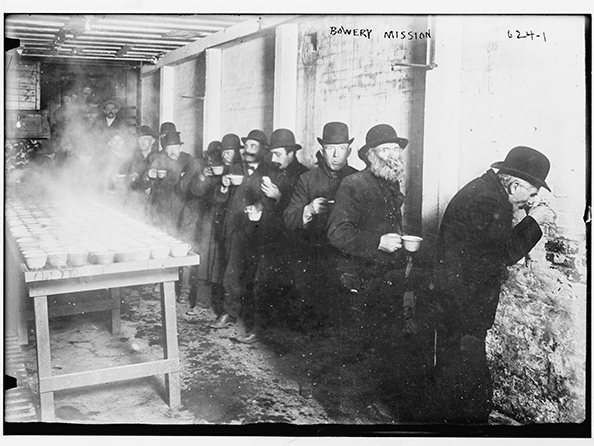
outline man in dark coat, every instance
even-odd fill
[[[299,176],[309,170],[299,162],[296,155],[302,146],[296,143],[292,130],[281,128],[274,131],[271,136],[269,147],[272,168],[268,176],[263,177],[261,188],[267,198],[263,203],[263,211],[258,228],[259,252],[258,270],[256,276],[255,328],[261,328],[273,322],[287,319],[287,302],[294,295],[293,288],[293,267],[295,252],[293,232],[286,227],[283,220],[283,213],[290,201]],[[256,334],[252,333],[248,340],[254,339]]]
[[[180,236],[179,229],[181,214],[185,204],[185,195],[180,186],[180,181],[190,165],[192,157],[188,153],[180,151],[182,144],[179,133],[169,133],[162,143],[164,147],[163,151],[154,153],[150,158],[149,168],[143,179],[144,183],[151,187],[150,213],[153,223],[158,227],[175,237]]]
[[[438,260],[435,273],[439,302],[443,309],[438,331],[438,369],[440,376],[438,390],[444,398],[443,413],[438,421],[473,423],[487,423],[491,409],[492,383],[486,359],[485,338],[494,321],[502,283],[506,276],[507,268],[526,256],[543,235],[540,226],[553,218],[555,214],[545,205],[535,205],[535,198],[541,186],[550,190],[545,180],[550,168],[549,160],[541,153],[531,148],[520,146],[512,149],[503,162],[494,163],[491,167],[499,169],[498,173],[490,170],[461,189],[452,199],[446,209],[439,229]],[[524,213],[522,220],[513,227],[514,212]]]
[[[341,282],[346,288],[355,292],[360,291],[371,281],[385,276],[402,265],[403,260],[401,238],[403,234],[401,208],[404,198],[400,190],[400,184],[404,176],[404,167],[400,156],[409,141],[404,138],[399,138],[392,126],[381,124],[370,129],[366,136],[366,143],[359,151],[359,157],[367,162],[367,168],[344,179],[338,188],[335,205],[330,215],[328,225],[328,236],[330,243],[342,253],[338,267],[341,274]]]
[[[225,220],[223,226],[225,245],[226,263],[223,281],[225,291],[224,306],[224,313],[211,327],[217,329],[225,328],[240,322],[237,327],[241,335],[245,335],[253,323],[253,308],[254,302],[253,289],[257,265],[258,251],[257,221],[250,221],[245,209],[249,206],[258,211],[262,211],[266,196],[262,189],[262,178],[269,175],[270,167],[263,160],[268,143],[266,135],[260,130],[253,130],[242,140],[246,147],[245,161],[231,166],[229,175],[222,176],[222,185],[216,192],[216,199],[221,202],[226,202]],[[242,183],[237,185],[230,180],[241,178]],[[234,139],[239,138],[233,134]]]
[[[336,276],[336,249],[329,243],[326,232],[329,212],[333,205],[338,187],[343,179],[358,171],[347,164],[353,139],[349,137],[347,124],[339,122],[331,122],[324,125],[322,138],[317,138],[322,147],[316,154],[318,160],[317,167],[300,176],[290,201],[284,213],[284,221],[287,227],[295,232],[296,237],[295,284],[299,292],[303,307],[300,312],[308,315],[302,320],[306,326],[318,325],[317,319],[324,321],[330,308],[330,297],[338,287],[338,280]]]
[[[119,109],[120,109],[118,104],[115,100],[111,100],[111,99],[104,102],[102,108],[103,116],[97,118],[94,125],[96,129],[100,132],[104,132],[107,130],[112,130],[125,131],[127,127],[126,122],[122,118],[118,116]]]
[[[156,136],[150,126],[143,125],[139,129],[137,135],[137,145],[127,165],[127,170],[129,189],[126,200],[126,209],[131,212],[139,218],[144,220],[147,216],[150,190],[143,183],[142,179],[150,167],[151,155],[156,152],[155,144]]]
[[[223,311],[223,301],[224,293],[222,282],[225,264],[223,232],[223,224],[225,212],[225,204],[215,200],[215,193],[222,185],[222,175],[228,173],[231,165],[239,160],[239,139],[230,134],[224,136],[222,141],[212,141],[204,154],[204,162],[195,164],[192,174],[186,174],[181,182],[181,190],[187,190],[194,199],[188,202],[195,202],[198,207],[195,229],[194,246],[201,258],[200,265],[196,266],[195,279],[195,304],[186,314],[189,318],[198,317],[202,320],[213,320],[215,315],[220,316]]]
[[[406,323],[404,309],[406,253],[402,247],[403,226],[401,210],[404,198],[399,186],[404,179],[404,164],[400,156],[408,143],[407,139],[399,137],[392,126],[380,124],[371,128],[366,135],[366,143],[358,152],[359,157],[367,163],[366,168],[343,179],[337,191],[335,204],[328,221],[328,240],[339,251],[338,268],[343,290],[338,301],[333,303],[330,318],[331,333],[338,331],[341,341],[338,356],[347,363],[355,356],[369,371],[370,377],[378,387],[374,389],[380,399],[389,398],[381,403],[396,403],[393,407],[409,406],[409,398],[403,399],[409,385],[406,371],[410,363],[403,332]]]

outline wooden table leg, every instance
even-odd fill
[[[179,363],[178,345],[176,320],[177,316],[176,311],[175,282],[169,281],[161,284],[161,309],[164,340],[164,359],[174,359]],[[169,397],[169,407],[174,408],[181,407],[180,382],[179,371],[170,373],[165,374],[165,381],[166,387]]]
[[[49,330],[49,321],[47,300],[47,296],[38,296],[34,298],[34,305],[36,342],[39,388],[41,416],[41,421],[54,421],[55,417],[54,406],[54,396],[53,391],[49,392],[45,392],[43,378],[52,378],[51,354]]]
[[[112,302],[111,317],[111,328],[112,336],[120,335],[121,330],[121,309],[120,311],[121,303],[121,288],[110,288],[109,291]]]

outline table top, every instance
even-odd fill
[[[23,263],[22,266],[26,283],[36,282],[50,280],[57,280],[84,277],[112,274],[129,273],[137,271],[160,270],[167,268],[181,267],[199,264],[200,258],[198,254],[191,252],[187,255],[182,257],[169,257],[162,259],[151,259],[143,261],[119,262],[108,264],[89,264],[78,267],[52,268],[47,268],[36,270],[30,270]]]
[[[199,264],[200,257],[189,245],[148,224],[142,222],[120,211],[102,203],[91,203],[73,200],[36,202],[6,202],[7,244],[21,259],[25,282],[52,280],[179,267]],[[77,252],[79,259],[75,262]]]

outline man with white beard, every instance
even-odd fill
[[[408,143],[407,139],[399,137],[391,126],[382,123],[371,128],[366,135],[366,143],[358,152],[359,157],[366,162],[367,168],[345,178],[341,183],[336,196],[336,202],[328,223],[328,236],[330,243],[341,251],[343,255],[338,267],[343,285],[353,292],[363,291],[365,284],[387,274],[401,264],[405,257],[402,251],[401,235],[403,234],[401,208],[404,198],[399,186],[404,177],[404,165],[400,155]]]
[[[344,367],[355,362],[369,371],[369,379],[378,385],[373,394],[385,401],[373,402],[399,407],[407,385],[403,377],[403,368],[408,359],[403,352],[405,320],[404,303],[406,256],[401,240],[403,229],[401,207],[405,198],[399,187],[404,178],[404,164],[400,156],[408,143],[407,139],[398,136],[393,127],[384,123],[371,127],[366,136],[366,143],[358,152],[359,157],[367,163],[366,169],[343,178],[337,191],[335,204],[328,221],[328,240],[340,253],[337,266],[343,291],[333,305],[331,319],[339,332],[338,353],[342,366],[339,370],[339,379],[348,379],[348,372]]]

